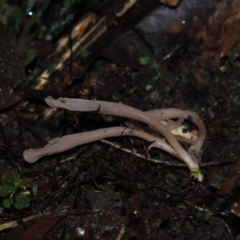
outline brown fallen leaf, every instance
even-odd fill
[[[232,183],[231,179],[225,178],[227,179],[222,180],[220,187],[219,194],[220,195],[222,196],[231,194],[231,191]]]
[[[7,234],[6,233],[2,239],[3,240],[17,240],[15,239],[22,240],[26,240],[30,239],[39,240],[44,240],[46,235],[53,226],[60,220],[66,216],[55,216],[53,217],[45,217],[33,220],[28,221],[24,223],[24,226],[18,226],[9,231]]]

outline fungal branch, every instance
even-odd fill
[[[88,132],[78,133],[52,139],[49,142],[44,148],[25,150],[23,154],[25,160],[30,163],[33,163],[42,157],[50,154],[59,153],[80,145],[106,138],[121,136],[132,136],[140,138],[152,143],[149,148],[155,147],[165,151],[185,162],[189,169],[193,177],[197,178],[201,182],[203,177],[197,160],[192,152],[198,154],[203,144],[206,134],[205,127],[199,116],[194,113],[189,111],[171,108],[172,109],[158,109],[144,112],[126,105],[117,103],[93,100],[75,99],[61,98],[54,100],[51,96],[44,99],[49,106],[53,107],[66,109],[71,111],[90,112],[97,112],[100,114],[105,114],[127,118],[137,123],[144,123],[144,127],[142,124],[131,124],[127,127],[111,127]],[[186,134],[182,131],[183,121],[186,120],[191,121],[198,129],[198,134]],[[186,151],[179,142],[183,140],[188,141],[190,145],[189,151]],[[178,119],[177,121],[173,121],[172,119]]]

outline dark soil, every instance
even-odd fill
[[[156,79],[157,73],[151,66],[146,65],[134,70],[128,67],[119,66],[115,63],[99,57],[85,73],[85,82],[91,75],[97,79],[95,85],[88,86],[88,97],[107,101],[120,102],[145,111],[158,108],[176,108],[187,109],[197,113],[202,119],[207,129],[207,136],[202,149],[201,168],[205,178],[201,184],[190,177],[188,168],[182,165],[178,166],[179,160],[164,152],[154,149],[150,150],[150,156],[170,163],[174,166],[149,162],[100,141],[78,147],[63,153],[45,157],[34,164],[27,164],[21,155],[25,149],[43,147],[49,139],[67,134],[87,131],[124,124],[124,119],[113,118],[109,116],[102,116],[96,113],[80,113],[50,109],[45,103],[42,98],[28,92],[17,104],[2,110],[0,114],[1,150],[1,174],[9,170],[19,172],[22,177],[31,179],[31,202],[28,207],[19,210],[12,206],[8,209],[1,207],[0,225],[17,219],[18,227],[2,230],[0,234],[2,239],[13,239],[18,233],[19,239],[39,239],[31,237],[34,230],[36,235],[42,233],[46,240],[59,239],[200,239],[239,239],[240,210],[239,206],[240,174],[239,142],[240,138],[240,77],[239,58],[232,59],[230,55],[219,60],[207,59],[198,54],[190,52],[184,49],[165,62],[158,62],[160,74]],[[146,156],[149,143],[139,139],[119,136],[120,137],[108,140],[123,147]],[[50,83],[46,89],[42,90],[41,95],[55,94],[58,90],[56,86]],[[26,226],[22,219],[43,213],[51,213],[47,218],[39,216]],[[66,72],[60,72],[56,81],[62,83]],[[64,88],[65,94],[71,94],[71,86]],[[35,63],[34,68],[42,64],[39,58]],[[43,228],[44,224],[49,224],[49,229]],[[59,213],[65,213],[59,217]]]

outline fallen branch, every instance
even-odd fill
[[[178,163],[174,162],[174,163],[164,160],[156,159],[139,153],[133,150],[128,149],[121,146],[117,143],[115,142],[111,142],[104,139],[101,140],[101,142],[106,144],[117,149],[119,149],[125,152],[133,155],[144,160],[146,160],[154,163],[163,164],[169,167],[175,167],[186,168],[187,166],[186,164],[182,163]],[[231,164],[235,161],[233,160],[229,160],[227,161],[220,162],[218,161],[212,161],[205,163],[201,163],[200,166],[202,167],[217,166],[222,165]]]

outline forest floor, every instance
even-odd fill
[[[88,84],[88,98],[122,103],[144,111],[159,108],[177,108],[189,110],[197,113],[205,124],[207,135],[201,151],[201,169],[205,177],[201,183],[191,178],[187,167],[171,155],[157,149],[151,149],[149,154],[152,158],[163,160],[163,164],[154,163],[138,157],[135,152],[147,157],[148,142],[136,138],[120,136],[109,140],[113,146],[99,141],[80,146],[65,152],[44,157],[34,164],[28,164],[23,158],[23,151],[27,149],[43,147],[49,139],[68,134],[89,131],[124,124],[124,119],[101,115],[97,113],[79,113],[47,107],[43,96],[60,92],[71,95],[71,86],[64,86],[65,72],[59,74],[54,84],[50,83],[38,96],[25,90],[25,96],[13,106],[3,109],[0,114],[1,124],[1,182],[4,186],[4,173],[18,172],[20,176],[17,181],[23,180],[23,187],[15,185],[9,208],[1,207],[0,218],[1,239],[16,239],[16,234],[21,239],[38,239],[33,236],[40,235],[39,239],[153,239],[225,239],[239,239],[240,189],[240,149],[239,145],[240,135],[240,63],[238,57],[233,63],[230,56],[218,60],[208,59],[201,55],[180,50],[165,65],[161,63],[157,69],[148,63],[135,70],[128,67],[120,66],[101,57],[97,58],[85,74],[85,82],[94,79],[94,84]],[[14,207],[18,194],[22,194],[28,188],[30,192],[30,198],[26,207]],[[115,143],[130,150],[130,154],[114,147]],[[3,225],[16,220],[14,229]],[[44,65],[39,58],[33,67]],[[32,220],[26,221],[29,216],[33,216]]]

